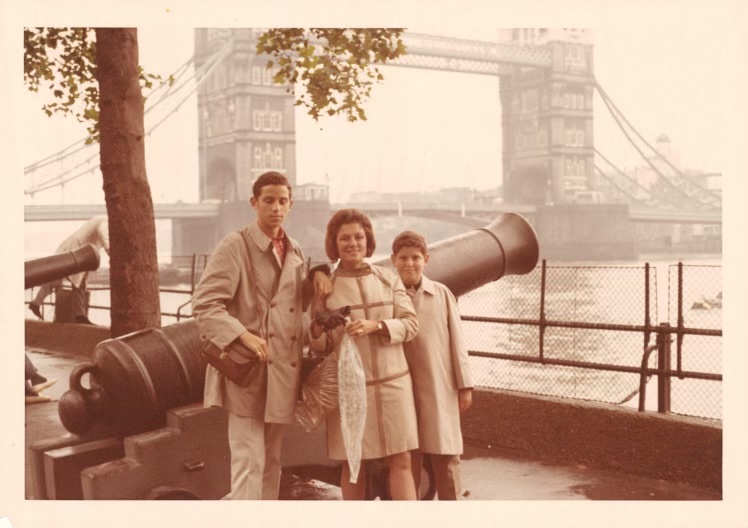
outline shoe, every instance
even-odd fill
[[[40,383],[33,385],[31,385],[31,390],[37,394],[50,387],[55,384],[57,380],[55,379],[51,379],[53,380],[46,380]]]
[[[33,396],[25,396],[25,404],[44,403],[49,402],[53,399],[51,397],[43,395],[37,395]]]
[[[26,380],[32,385],[37,385],[47,381],[47,378],[38,373],[38,371],[37,371]]]
[[[44,320],[44,318],[40,310],[40,305],[34,302],[30,302],[28,306],[32,313],[37,316],[40,320]]]

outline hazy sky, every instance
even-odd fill
[[[296,111],[298,183],[323,182],[328,174],[332,202],[345,201],[352,192],[379,189],[395,191],[435,190],[447,186],[467,186],[485,190],[501,184],[501,114],[498,77],[387,67],[384,82],[376,86],[366,106],[368,122],[349,123],[342,117],[324,118],[315,123],[300,106]],[[606,26],[593,27],[595,77],[627,118],[651,144],[664,132],[681,155],[682,167],[721,172],[721,44],[716,16],[705,16],[698,26],[689,22],[654,28]],[[196,97],[192,97],[147,139],[146,150],[148,174],[155,202],[198,201]],[[26,92],[23,98],[23,164],[30,164],[66,146],[86,132],[72,117],[47,117],[39,110],[46,97]],[[194,53],[193,29],[186,27],[150,27],[139,28],[141,63],[148,71],[170,74]],[[595,146],[622,167],[643,163],[613,122],[600,97],[595,96]],[[64,191],[57,189],[38,194],[25,203],[104,203],[99,178],[89,175],[67,185]],[[481,27],[450,28],[443,25],[411,28],[416,32],[492,40],[497,39],[497,29]],[[43,180],[56,173],[44,172]]]

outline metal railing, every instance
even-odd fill
[[[588,266],[549,266],[545,260],[533,272],[524,276],[508,276],[460,298],[460,305],[476,386],[505,389],[551,396],[625,404],[638,395],[638,410],[647,409],[647,381],[657,375],[657,412],[721,419],[721,341],[721,276],[721,266],[688,266],[681,263],[668,267],[668,321],[653,325],[658,320],[657,271],[649,263],[632,267]],[[162,287],[160,291],[173,299],[185,295],[184,301],[172,302],[173,310],[164,310],[161,315],[179,320],[192,317],[192,313],[184,313],[207,260],[207,254],[171,259],[178,276],[172,279],[188,287]],[[108,290],[108,276],[90,276],[91,291]],[[720,294],[704,300],[697,294],[708,286]],[[708,308],[701,314],[687,309],[689,302]],[[110,310],[109,306],[90,304],[91,309]],[[496,313],[513,315],[509,317],[496,317]]]
[[[657,316],[656,273],[648,263],[643,268],[581,267],[551,267],[544,261],[529,276],[506,277],[497,283],[492,293],[496,296],[508,295],[509,300],[498,307],[499,311],[537,311],[536,317],[488,317],[469,314],[484,307],[484,302],[464,304],[464,298],[460,301],[471,357],[529,366],[525,368],[503,369],[476,359],[472,363],[479,385],[547,395],[623,404],[639,394],[638,410],[646,409],[647,382],[651,376],[657,376],[658,399],[657,412],[675,413],[721,419],[721,385],[713,383],[722,381],[721,366],[715,365],[715,358],[721,351],[721,343],[715,345],[714,340],[722,336],[722,328],[700,328],[686,325],[683,314],[685,310],[683,270],[695,267],[677,264],[678,278],[670,286],[676,290],[670,297],[677,297],[677,325],[650,323]],[[707,349],[708,368],[690,369],[684,367],[684,341],[687,336],[700,336],[713,340]],[[707,391],[707,404],[682,403],[690,397],[679,389],[677,405],[671,405],[673,379],[712,382],[710,388],[698,387],[701,392]],[[598,321],[611,317],[619,318],[625,316],[628,307],[641,314],[640,325]],[[721,289],[721,267],[709,265],[709,287]],[[560,311],[579,315],[576,320],[551,317]],[[618,290],[618,298],[603,303],[604,296],[611,294]],[[657,350],[656,367],[650,366],[650,357]],[[642,274],[635,288],[632,282],[633,274]],[[616,377],[601,377],[601,372],[622,374]],[[637,346],[632,339],[639,334],[643,343]],[[600,357],[613,357],[615,361],[594,361]],[[574,297],[573,302],[558,302],[569,295]],[[569,276],[582,274],[584,279],[575,278],[571,285]],[[674,357],[670,346],[674,339],[677,344]],[[599,275],[612,275],[611,280],[599,280]],[[538,297],[537,307],[533,308],[531,298]],[[583,371],[595,372],[594,376],[583,375]],[[697,355],[691,346],[689,358]],[[718,282],[714,276],[718,269],[720,273]],[[580,310],[580,305],[587,305],[588,310]],[[496,337],[487,342],[487,334]],[[602,337],[603,332],[616,337]],[[563,332],[573,332],[573,338]],[[587,295],[597,298],[591,302]]]

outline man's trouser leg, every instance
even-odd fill
[[[277,499],[280,482],[280,455],[283,432],[283,424],[267,424],[262,420],[243,417],[228,413],[228,427],[231,456],[231,498],[235,500],[242,500]]]
[[[262,500],[277,500],[279,495],[281,472],[281,464],[280,459],[283,435],[285,428],[285,424],[265,424],[265,466],[263,474]]]
[[[458,455],[443,455],[431,454],[431,460],[436,482],[436,487],[439,500],[458,500],[461,493],[461,484],[460,459]]]

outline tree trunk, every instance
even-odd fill
[[[146,328],[160,326],[160,307],[158,269],[153,205],[145,168],[144,127],[144,102],[139,83],[137,30],[132,28],[96,28],[96,75],[99,86],[100,156],[110,233],[111,335],[115,337]]]

